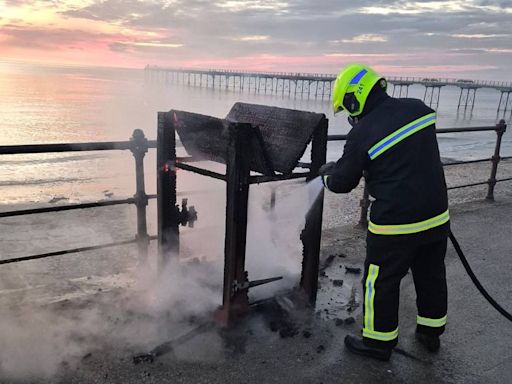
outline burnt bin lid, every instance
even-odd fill
[[[248,128],[246,133],[250,135],[251,149],[251,170],[265,174],[271,174],[272,170],[286,174],[292,173],[312,138],[313,134],[325,118],[323,114],[259,105],[240,103],[235,103],[225,120],[209,116],[176,110],[170,111],[175,128],[187,152],[194,157],[225,163],[228,143],[228,126],[231,122],[248,123],[253,126]]]
[[[306,150],[307,146],[311,140],[315,131],[326,118],[324,114],[282,108],[269,106],[244,103],[235,103],[225,119],[236,122],[249,123],[259,127],[263,141],[264,147],[270,158],[275,170],[284,174],[288,174],[293,171]]]
[[[224,164],[226,163],[227,152],[229,141],[229,134],[228,127],[230,123],[226,120],[204,115],[188,112],[175,110],[171,110],[169,114],[172,120],[177,133],[184,147],[189,154],[196,159],[215,161]],[[269,168],[268,160],[265,156],[262,140],[255,127],[248,125],[243,127],[247,132],[249,138],[251,158],[250,166],[251,170],[262,173],[269,174],[273,174]]]

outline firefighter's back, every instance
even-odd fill
[[[446,222],[448,205],[445,179],[439,152],[435,129],[435,112],[419,100],[388,98],[362,120],[360,129],[364,130],[366,134],[365,150],[367,147],[369,159],[367,165],[369,193],[376,199],[372,205],[370,220],[374,225],[397,226],[407,224],[417,224],[417,228],[411,227],[405,233],[415,233],[435,227],[442,221]]]

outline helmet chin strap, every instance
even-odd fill
[[[347,118],[349,123],[353,128],[354,126],[354,125],[358,123],[359,119],[358,117],[347,116],[349,117]]]

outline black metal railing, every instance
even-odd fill
[[[149,148],[156,148],[156,141],[151,141],[146,139],[142,130],[136,129],[129,141],[98,142],[53,144],[21,145],[0,146],[0,155],[29,154],[47,153],[97,151],[130,150],[135,159],[136,192],[133,198],[67,205],[30,209],[0,212],[0,218],[12,217],[25,215],[64,211],[129,204],[134,204],[137,209],[137,233],[134,239],[129,239],[122,241],[79,248],[63,250],[42,254],[6,259],[0,260],[0,265],[76,253],[86,251],[103,249],[135,243],[137,244],[140,257],[147,257],[149,242],[157,236],[149,236],[147,232],[146,209],[149,199],[155,199],[157,195],[147,195],[145,191],[144,178],[144,158]]]
[[[0,265],[70,254],[75,254],[86,251],[96,250],[137,243],[140,258],[147,257],[150,241],[157,239],[157,236],[150,236],[147,232],[147,217],[146,210],[149,200],[156,199],[158,195],[148,195],[145,190],[144,159],[148,150],[156,148],[156,141],[146,139],[142,130],[135,130],[129,141],[79,143],[23,145],[0,146],[0,155],[29,154],[83,151],[97,151],[130,150],[134,156],[135,162],[136,192],[132,198],[77,204],[0,212],[0,218],[54,212],[129,204],[134,204],[137,209],[137,233],[134,238],[111,243],[58,251],[28,256],[0,260]],[[437,134],[453,133],[494,131],[498,135],[493,156],[489,158],[465,161],[448,162],[442,165],[449,166],[485,162],[491,161],[492,165],[490,178],[484,181],[448,187],[449,190],[484,185],[488,185],[487,200],[494,200],[494,190],[497,183],[512,180],[512,177],[501,179],[496,178],[499,164],[501,160],[511,160],[512,156],[500,157],[502,138],[506,130],[506,122],[502,120],[495,126],[459,128],[438,129]],[[367,225],[367,218],[370,202],[368,190],[365,184],[361,206],[360,225]],[[190,165],[184,164],[191,159],[189,157],[176,158],[179,162],[179,168],[186,170],[196,168]],[[347,139],[347,135],[328,135],[328,141],[343,141]],[[253,176],[255,183],[263,183],[267,181],[265,176]],[[310,168],[310,164],[299,163],[300,168]],[[217,176],[213,171],[212,175]]]

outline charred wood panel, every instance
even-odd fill
[[[225,120],[209,116],[181,111],[170,111],[175,117],[175,126],[181,141],[187,152],[196,159],[209,160],[221,163],[226,164],[228,154],[227,154],[229,143],[229,122]],[[250,161],[250,169],[257,172],[265,174],[273,174],[271,165],[263,147],[263,141],[257,127],[253,127],[249,123],[240,127],[241,131],[248,138],[245,148],[249,150],[252,154]]]
[[[274,171],[289,175],[294,170],[305,151],[315,132],[325,119],[325,115],[309,112],[259,105],[240,103],[236,103],[225,119],[220,119],[209,116],[180,111],[171,111],[176,117],[175,126],[181,141],[188,153],[194,157],[222,163],[226,163],[228,140],[227,126],[231,123],[247,123],[242,130],[249,138],[245,148],[250,148],[252,155],[250,161],[250,170],[267,175],[275,175]]]
[[[261,105],[242,103],[235,103],[226,118],[230,121],[250,123],[254,126],[259,127],[265,148],[276,171],[286,174],[291,173],[294,169],[304,153],[316,130],[325,119],[325,115],[316,113]]]

